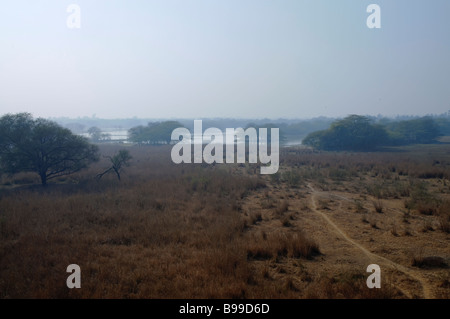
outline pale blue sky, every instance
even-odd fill
[[[0,3],[0,113],[27,111],[36,116],[49,117],[67,116],[71,117],[95,115],[104,118],[142,117],[149,118],[194,118],[217,117],[255,118],[309,118],[319,116],[344,116],[351,113],[386,116],[440,113],[450,110],[450,1],[446,0],[233,0],[69,0],[14,0]],[[371,2],[381,6],[381,29],[368,29],[366,8]],[[81,29],[70,29],[66,27],[67,8],[73,2],[81,7]]]

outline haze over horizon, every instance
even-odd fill
[[[170,0],[138,1],[108,0],[32,1],[18,0],[0,5],[0,116],[6,113],[29,112],[38,117],[95,117],[107,119],[130,118],[284,118],[343,117],[349,114],[378,115],[384,116],[441,114],[450,110],[450,2],[445,0],[428,1],[420,0],[320,1],[296,0],[272,1],[265,0],[193,1]],[[368,5],[373,3],[381,6],[381,29],[369,29],[366,24]],[[72,2],[80,6],[81,29],[67,28],[68,7]]]

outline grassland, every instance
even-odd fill
[[[58,180],[44,188],[39,185],[38,176],[26,173],[0,177],[0,298],[449,298],[450,294],[450,234],[450,148],[445,144],[408,147],[374,153],[345,153],[321,152],[293,147],[281,149],[280,170],[276,175],[260,175],[257,165],[234,165],[172,164],[169,146],[139,146],[101,145],[102,155],[111,155],[125,146],[134,158],[123,173],[120,183],[113,173],[98,180],[94,177],[109,166],[105,158],[84,171]],[[381,266],[382,285],[380,289],[368,289],[366,266],[374,263]],[[81,289],[68,289],[66,267],[74,263],[81,267]]]

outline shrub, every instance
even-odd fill
[[[290,187],[298,187],[300,184],[301,178],[299,173],[295,170],[291,170],[283,173],[283,177],[284,179]]]
[[[415,256],[412,260],[411,265],[415,267],[424,268],[447,268],[447,265],[445,261],[442,257],[434,256],[425,257],[421,256]]]

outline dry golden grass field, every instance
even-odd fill
[[[0,178],[0,298],[326,298],[450,298],[450,148],[447,144],[409,147],[374,153],[320,152],[294,147],[281,149],[279,173],[272,175],[260,175],[257,165],[240,165],[172,164],[169,146],[137,146],[101,145],[101,155],[111,155],[125,147],[134,158],[124,171],[120,182],[113,173],[98,180],[94,177],[109,167],[106,158],[86,170],[54,181],[45,188],[40,186],[38,177],[29,172]],[[66,285],[68,264],[78,264],[81,269],[81,289],[69,289]],[[366,267],[377,263],[381,269],[381,288],[368,289]]]

